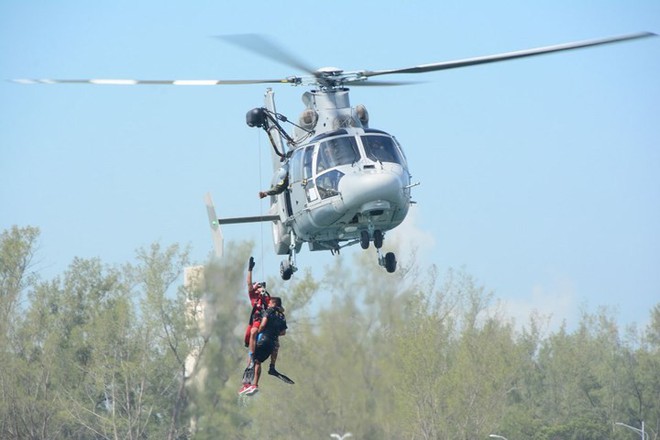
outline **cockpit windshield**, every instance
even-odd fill
[[[316,170],[317,174],[334,167],[341,165],[351,164],[357,162],[360,157],[358,146],[354,137],[340,137],[321,142],[319,149]]]
[[[403,159],[391,137],[379,135],[366,135],[361,137],[365,150],[365,152],[368,158],[374,161],[383,162],[389,162],[403,164]]]

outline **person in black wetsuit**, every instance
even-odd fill
[[[248,395],[255,394],[258,390],[258,384],[261,372],[261,364],[271,356],[276,351],[279,346],[279,336],[285,335],[287,327],[285,314],[280,297],[270,297],[268,308],[264,311],[259,330],[254,356],[254,380],[252,384],[244,393]],[[269,374],[278,375],[271,363],[273,373],[269,370]]]

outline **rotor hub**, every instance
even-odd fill
[[[326,77],[330,76],[335,77],[340,76],[343,74],[344,70],[337,67],[323,67],[319,69],[316,72],[318,76]]]

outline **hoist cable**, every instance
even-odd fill
[[[263,222],[259,222],[260,228],[260,248],[261,259],[260,260],[261,280],[265,282],[264,263],[264,226]],[[258,155],[259,177],[259,190],[263,189],[263,185],[262,178],[263,180],[262,169],[262,136],[259,130],[258,133]],[[259,213],[261,217],[263,214],[263,210],[262,205],[261,198],[258,198],[259,202]]]

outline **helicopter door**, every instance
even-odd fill
[[[295,151],[291,159],[290,169],[291,187],[291,204],[294,211],[304,208],[308,202],[314,201],[318,198],[312,175],[312,163],[314,150],[314,146],[313,145],[301,148]]]
[[[287,215],[289,217],[293,216],[293,212],[291,204],[291,196],[290,191],[285,191],[284,194],[284,201],[286,209]]]
[[[313,168],[312,166],[315,146],[312,145],[305,148],[303,159],[303,185],[305,189],[305,194],[307,202],[311,202],[317,199],[317,194],[313,177]]]

